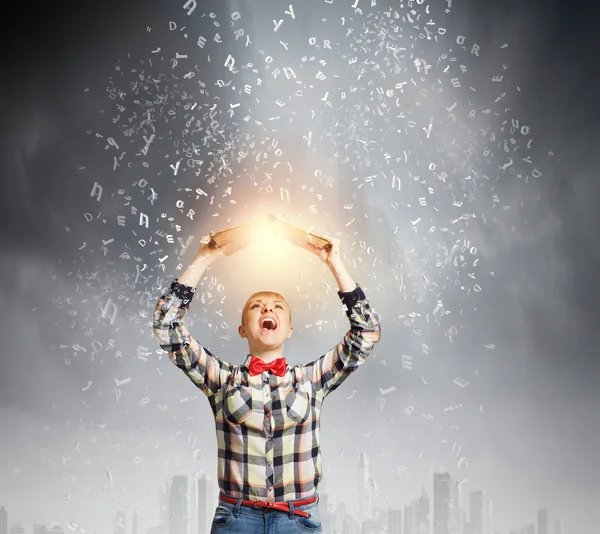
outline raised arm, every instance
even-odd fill
[[[178,279],[174,280],[168,290],[159,299],[153,315],[153,332],[158,341],[161,348],[168,352],[169,359],[189,377],[195,385],[208,396],[215,394],[229,375],[231,364],[223,361],[213,355],[205,348],[198,344],[188,331],[184,321],[187,314],[198,283],[209,266],[228,250],[222,249],[211,249],[208,244],[208,238],[205,236],[193,261]]]
[[[315,385],[315,390],[322,393],[323,398],[336,389],[363,363],[371,353],[381,334],[379,315],[371,307],[362,289],[354,281],[342,263],[339,253],[339,239],[331,239],[333,245],[330,250],[321,249],[309,243],[303,243],[299,245],[314,253],[328,266],[338,285],[339,289],[338,295],[346,308],[346,314],[350,322],[350,329],[345,335],[341,342],[315,361],[300,366],[309,379]]]

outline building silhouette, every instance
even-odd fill
[[[404,516],[404,534],[418,534],[418,529],[417,508],[415,502],[405,505]]]
[[[381,523],[385,522],[384,521],[383,512],[380,506],[377,506],[373,505],[371,509],[372,513],[371,514],[373,519]]]
[[[344,502],[337,502],[335,506],[335,512],[334,516],[335,520],[331,527],[335,532],[342,533],[343,531],[343,526],[346,515],[346,506]]]
[[[332,534],[335,530],[335,514],[332,509],[332,502],[328,493],[324,491],[319,494],[319,502],[318,506],[321,519],[323,534]]]
[[[445,473],[434,473],[433,477],[434,509],[434,525],[433,534],[461,534],[460,524],[462,523],[460,511],[460,498],[459,487],[454,474],[447,472]]]
[[[554,534],[562,534],[562,523],[560,520],[556,520],[554,523]]]
[[[159,489],[159,524],[163,533],[167,534],[168,516],[169,518],[167,503],[167,496],[170,486],[170,482],[171,481],[167,480],[164,490],[161,486]]]
[[[135,510],[132,515],[132,527],[131,534],[141,534],[140,519],[140,514],[138,510]]]
[[[417,530],[419,534],[430,534],[430,500],[428,495],[426,492],[424,487],[422,487],[422,495],[414,501],[416,509]]]
[[[25,534],[25,530],[23,526],[19,524],[14,524],[10,529],[10,533],[8,534]]]
[[[369,460],[365,452],[361,450],[357,465],[357,497],[358,501],[357,512],[359,526],[362,525],[365,519],[370,517],[371,511],[371,498],[369,464]]]
[[[538,511],[537,522],[538,534],[551,534],[549,531],[549,513],[547,509],[541,509]]]
[[[456,511],[457,523],[456,528],[458,533],[464,534],[465,530],[466,517],[465,515],[466,513],[463,505],[462,488],[461,482],[456,481],[456,486],[455,490],[456,498],[456,505],[455,503]]]
[[[480,490],[471,492],[470,497],[470,530],[472,534],[494,534],[493,530],[492,517],[493,513],[492,506],[492,502],[487,492]]]
[[[388,534],[402,534],[402,510],[399,508],[388,508]]]
[[[115,517],[115,522],[113,530],[114,534],[126,534],[126,514],[124,510],[119,510]]]
[[[349,514],[346,514],[344,518],[343,524],[343,528],[342,533],[345,534],[360,534],[360,526],[356,519]]]
[[[0,507],[0,534],[9,534],[8,527],[8,514],[4,507],[2,507],[4,506]]]
[[[364,521],[360,530],[360,534],[381,534],[384,530],[384,528],[380,521],[373,518],[368,518],[364,520]]]
[[[201,471],[194,481],[194,488],[192,494],[192,499],[194,511],[193,515],[196,525],[195,530],[195,534],[210,534],[212,521],[216,507],[215,485],[211,478],[206,474]]]
[[[187,530],[188,518],[188,477],[185,475],[174,475],[170,481],[168,488],[167,500],[168,514],[168,534],[188,534]]]

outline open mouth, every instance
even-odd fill
[[[266,330],[270,331],[278,329],[277,328],[277,323],[274,319],[270,317],[267,317],[260,320],[259,325],[262,330]]]

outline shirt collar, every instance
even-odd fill
[[[251,354],[247,354],[247,356],[243,364],[243,366],[246,368],[246,372],[249,368],[251,359],[252,359],[252,355]]]

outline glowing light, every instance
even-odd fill
[[[240,248],[233,246],[234,252],[249,245],[258,245],[267,246],[271,249],[280,248],[286,244],[293,244],[300,247],[308,248],[307,243],[322,247],[330,244],[329,240],[308,232],[289,224],[279,221],[274,215],[270,214],[266,218],[229,228],[210,235],[216,246],[222,246],[228,243],[238,244]]]
[[[279,227],[268,220],[258,222],[251,228],[253,244],[267,245],[270,249],[276,247],[279,248],[285,244],[286,236],[282,235]]]
[[[232,302],[244,302],[251,293],[264,290],[276,291],[291,299],[296,294],[306,295],[306,280],[319,280],[326,276],[323,272],[323,263],[311,252],[307,242],[320,246],[330,241],[309,233],[294,222],[285,217],[268,216],[215,234],[218,238],[239,239],[247,245],[218,266],[224,282],[228,289],[228,295]],[[321,228],[321,224],[315,224],[315,230]]]

